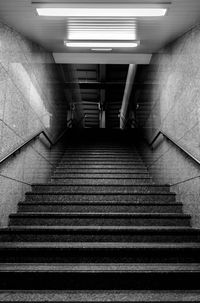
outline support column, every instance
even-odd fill
[[[105,128],[105,110],[101,111],[100,110],[99,117],[99,124],[100,128]]]
[[[129,66],[128,73],[126,81],[126,83],[123,97],[122,104],[120,112],[120,128],[123,129],[125,128],[126,122],[127,111],[129,103],[130,96],[132,89],[133,84],[136,72],[136,67],[138,66],[134,64],[130,64]]]

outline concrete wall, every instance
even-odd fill
[[[200,26],[197,26],[153,56],[150,66],[141,68],[137,77],[143,84],[143,89],[137,92],[139,107],[137,114],[140,126],[143,127],[146,136],[149,142],[159,130],[163,130],[182,146],[192,153],[196,157],[200,160]],[[153,174],[156,181],[162,183],[179,184],[172,186],[172,190],[178,193],[178,200],[184,202],[184,211],[193,215],[192,221],[194,226],[200,226],[200,166],[190,159],[172,144],[164,138],[161,137],[155,142],[153,152],[146,146],[144,148],[146,155],[146,160],[150,170]]]
[[[67,113],[67,104],[62,90],[60,87],[60,81],[55,63],[51,54],[39,46],[25,38],[15,31],[4,24],[0,24],[0,159],[10,152],[16,147],[38,131],[45,129],[53,141],[56,139],[62,130],[66,127]],[[42,137],[33,142],[16,155],[4,163],[0,167],[0,226],[7,225],[9,213],[16,211],[17,205],[19,201],[24,199],[24,193],[31,188],[28,184],[35,182],[42,182],[47,180],[51,171],[53,166],[50,162],[51,154],[48,142]]]

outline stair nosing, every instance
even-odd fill
[[[0,263],[0,272],[34,272],[32,271],[41,272],[74,272],[99,273],[103,272],[107,273],[113,272],[128,273],[126,272],[133,273],[148,273],[159,272],[166,273],[171,272],[169,273],[186,272],[200,272],[200,263],[116,263],[80,263],[82,264],[76,263],[49,263],[44,264],[38,263]]]
[[[58,302],[56,303],[65,302],[88,302],[88,297],[92,297],[89,302],[93,303],[98,302],[111,302],[120,303],[124,302],[141,303],[141,297],[143,302],[150,303],[162,302],[165,303],[178,303],[183,302],[187,303],[192,302],[200,302],[200,291],[196,290],[188,290],[187,292],[182,290],[144,290],[111,290],[113,291],[107,290],[88,290],[84,291],[84,290],[75,291],[69,290],[61,291],[57,290],[51,291],[38,291],[38,290],[33,293],[32,291],[16,291],[11,290],[7,291],[0,291],[0,302],[30,302],[30,298],[32,299],[31,302]],[[35,300],[35,294],[41,299]],[[49,295],[50,292],[51,298]]]
[[[84,225],[74,226],[68,225],[70,226],[61,226],[53,225],[49,226],[43,225],[45,226],[22,225],[18,226],[19,225],[10,225],[10,226],[2,228],[0,228],[0,233],[9,232],[28,231],[26,232],[33,231],[56,231],[54,232],[61,231],[95,231],[99,232],[108,231],[113,231],[120,232],[124,231],[133,232],[137,233],[138,232],[161,233],[170,232],[170,233],[174,232],[183,233],[181,232],[188,233],[199,233],[200,235],[200,229],[196,229],[191,227],[167,226],[133,226],[94,226],[96,225],[90,226]]]
[[[89,212],[84,213],[84,212],[41,212],[21,212],[19,213],[11,214],[10,217],[31,217],[29,216],[36,217],[43,217],[41,216],[47,217],[51,217],[55,216],[60,217],[74,217],[72,216],[79,217],[104,217],[102,218],[109,217],[142,217],[149,218],[154,217],[163,218],[167,217],[176,218],[190,218],[190,215],[182,213],[142,213],[135,213],[115,212],[105,213],[99,212],[87,213]]]
[[[140,187],[138,186],[147,187],[159,187],[157,188],[164,187],[170,187],[170,185],[166,184],[165,185],[153,184],[121,184],[123,185],[117,184],[84,184],[78,184],[70,183],[72,184],[58,183],[55,184],[51,183],[33,183],[30,185],[35,186],[85,186],[89,187],[88,186],[94,187],[93,186],[97,187],[101,186],[102,187],[116,187],[120,186],[127,187]]]
[[[124,177],[119,178],[107,177],[103,177],[103,179],[116,180],[134,180],[143,179],[141,180],[145,179],[143,180],[150,179],[151,181],[151,177],[142,177],[138,178]],[[94,178],[92,177],[83,177],[85,178],[81,177],[62,177],[52,176],[51,179],[66,179],[85,180],[85,179],[94,180]],[[95,179],[99,180],[98,179],[102,180],[102,177],[95,177]]]
[[[163,202],[164,203],[158,202],[142,202],[138,203],[132,202],[115,202],[117,201],[109,202],[85,202],[74,202],[52,201],[46,202],[40,201],[36,201],[32,202],[22,201],[24,202],[19,202],[18,205],[68,205],[81,205],[79,206],[86,205],[91,205],[89,206],[95,205],[99,206],[103,205],[107,205],[111,206],[113,205],[132,206],[183,206],[183,204],[179,202],[173,202],[169,203]]]
[[[82,192],[64,191],[60,192],[58,191],[52,192],[54,191],[48,192],[44,192],[41,191],[37,192],[26,192],[26,195],[93,195],[91,196],[98,195],[102,195],[100,196],[109,195],[126,195],[124,196],[131,195],[154,195],[171,196],[175,196],[176,194],[172,192],[164,193],[166,192],[151,192],[147,193],[139,192],[128,192],[130,193],[124,192],[87,192]]]
[[[148,243],[144,242],[131,243],[129,242],[39,242],[25,242],[22,241],[18,242],[0,242],[0,249],[19,248],[33,248],[37,247],[39,249],[48,248],[61,249],[65,248],[98,249],[125,249],[123,248],[132,249],[147,249],[147,248],[160,250],[161,249],[192,249],[192,250],[196,249],[200,249],[200,243],[196,242],[185,242],[179,243],[167,242],[163,243],[161,242],[157,243],[153,242]]]

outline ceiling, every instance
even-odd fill
[[[157,51],[169,42],[174,40],[200,21],[200,0],[171,0],[167,15],[163,17],[145,18],[134,18],[133,22],[136,28],[136,38],[140,41],[140,45],[136,48],[115,48],[109,53],[92,52],[91,49],[79,48],[68,48],[64,45],[64,41],[67,37],[69,30],[70,23],[68,19],[55,17],[39,17],[36,12],[36,6],[32,4],[32,0],[0,0],[0,20],[11,26],[28,38],[38,43],[54,54],[55,62],[59,64],[66,96],[70,106],[75,104],[78,120],[85,115],[85,127],[99,127],[99,116],[102,110],[105,110],[106,116],[106,127],[111,128],[119,128],[119,112],[122,103],[128,68],[128,64],[132,63],[139,64],[149,64],[152,53]],[[40,4],[49,3],[108,3],[107,0],[38,0]],[[109,3],[132,3],[156,3],[163,4],[167,1],[161,0],[125,0],[109,0]]]
[[[37,42],[50,51],[56,53],[72,53],[77,52],[77,48],[67,48],[63,42],[67,35],[68,25],[66,18],[38,17],[35,7],[30,0],[0,0],[0,19],[16,29],[32,40]],[[182,34],[199,21],[200,15],[200,0],[171,0],[170,8],[166,16],[157,18],[136,18],[137,32],[137,37],[141,42],[140,46],[134,49],[123,49],[117,48],[111,52],[116,53],[153,53],[170,41]],[[167,2],[162,0],[157,1],[151,0],[141,0],[140,3],[153,3],[157,2],[162,3]],[[39,3],[52,2],[62,2],[59,0],[40,0]],[[96,2],[108,2],[105,0],[87,0],[87,4],[89,2],[95,3]],[[91,52],[91,50],[80,48],[78,52],[82,52],[86,53]],[[109,2],[124,3],[122,0],[109,0]],[[75,0],[70,3],[80,3],[85,2],[84,0]],[[133,3],[138,1],[130,0],[126,0],[126,3]],[[64,2],[69,3],[69,1],[61,1]]]

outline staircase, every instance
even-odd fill
[[[0,229],[0,302],[110,302],[200,302],[200,231],[191,227],[190,222],[190,216],[183,213],[182,204],[176,202],[176,197],[168,185],[159,185],[154,183],[135,147],[128,143],[127,137],[121,131],[109,132],[103,130],[93,133],[89,129],[79,135],[72,133],[76,140],[66,138],[66,146],[65,151],[52,153],[52,161],[60,160],[48,184],[33,184],[31,193],[27,191],[25,201],[19,203],[17,213],[10,215],[9,227]]]

